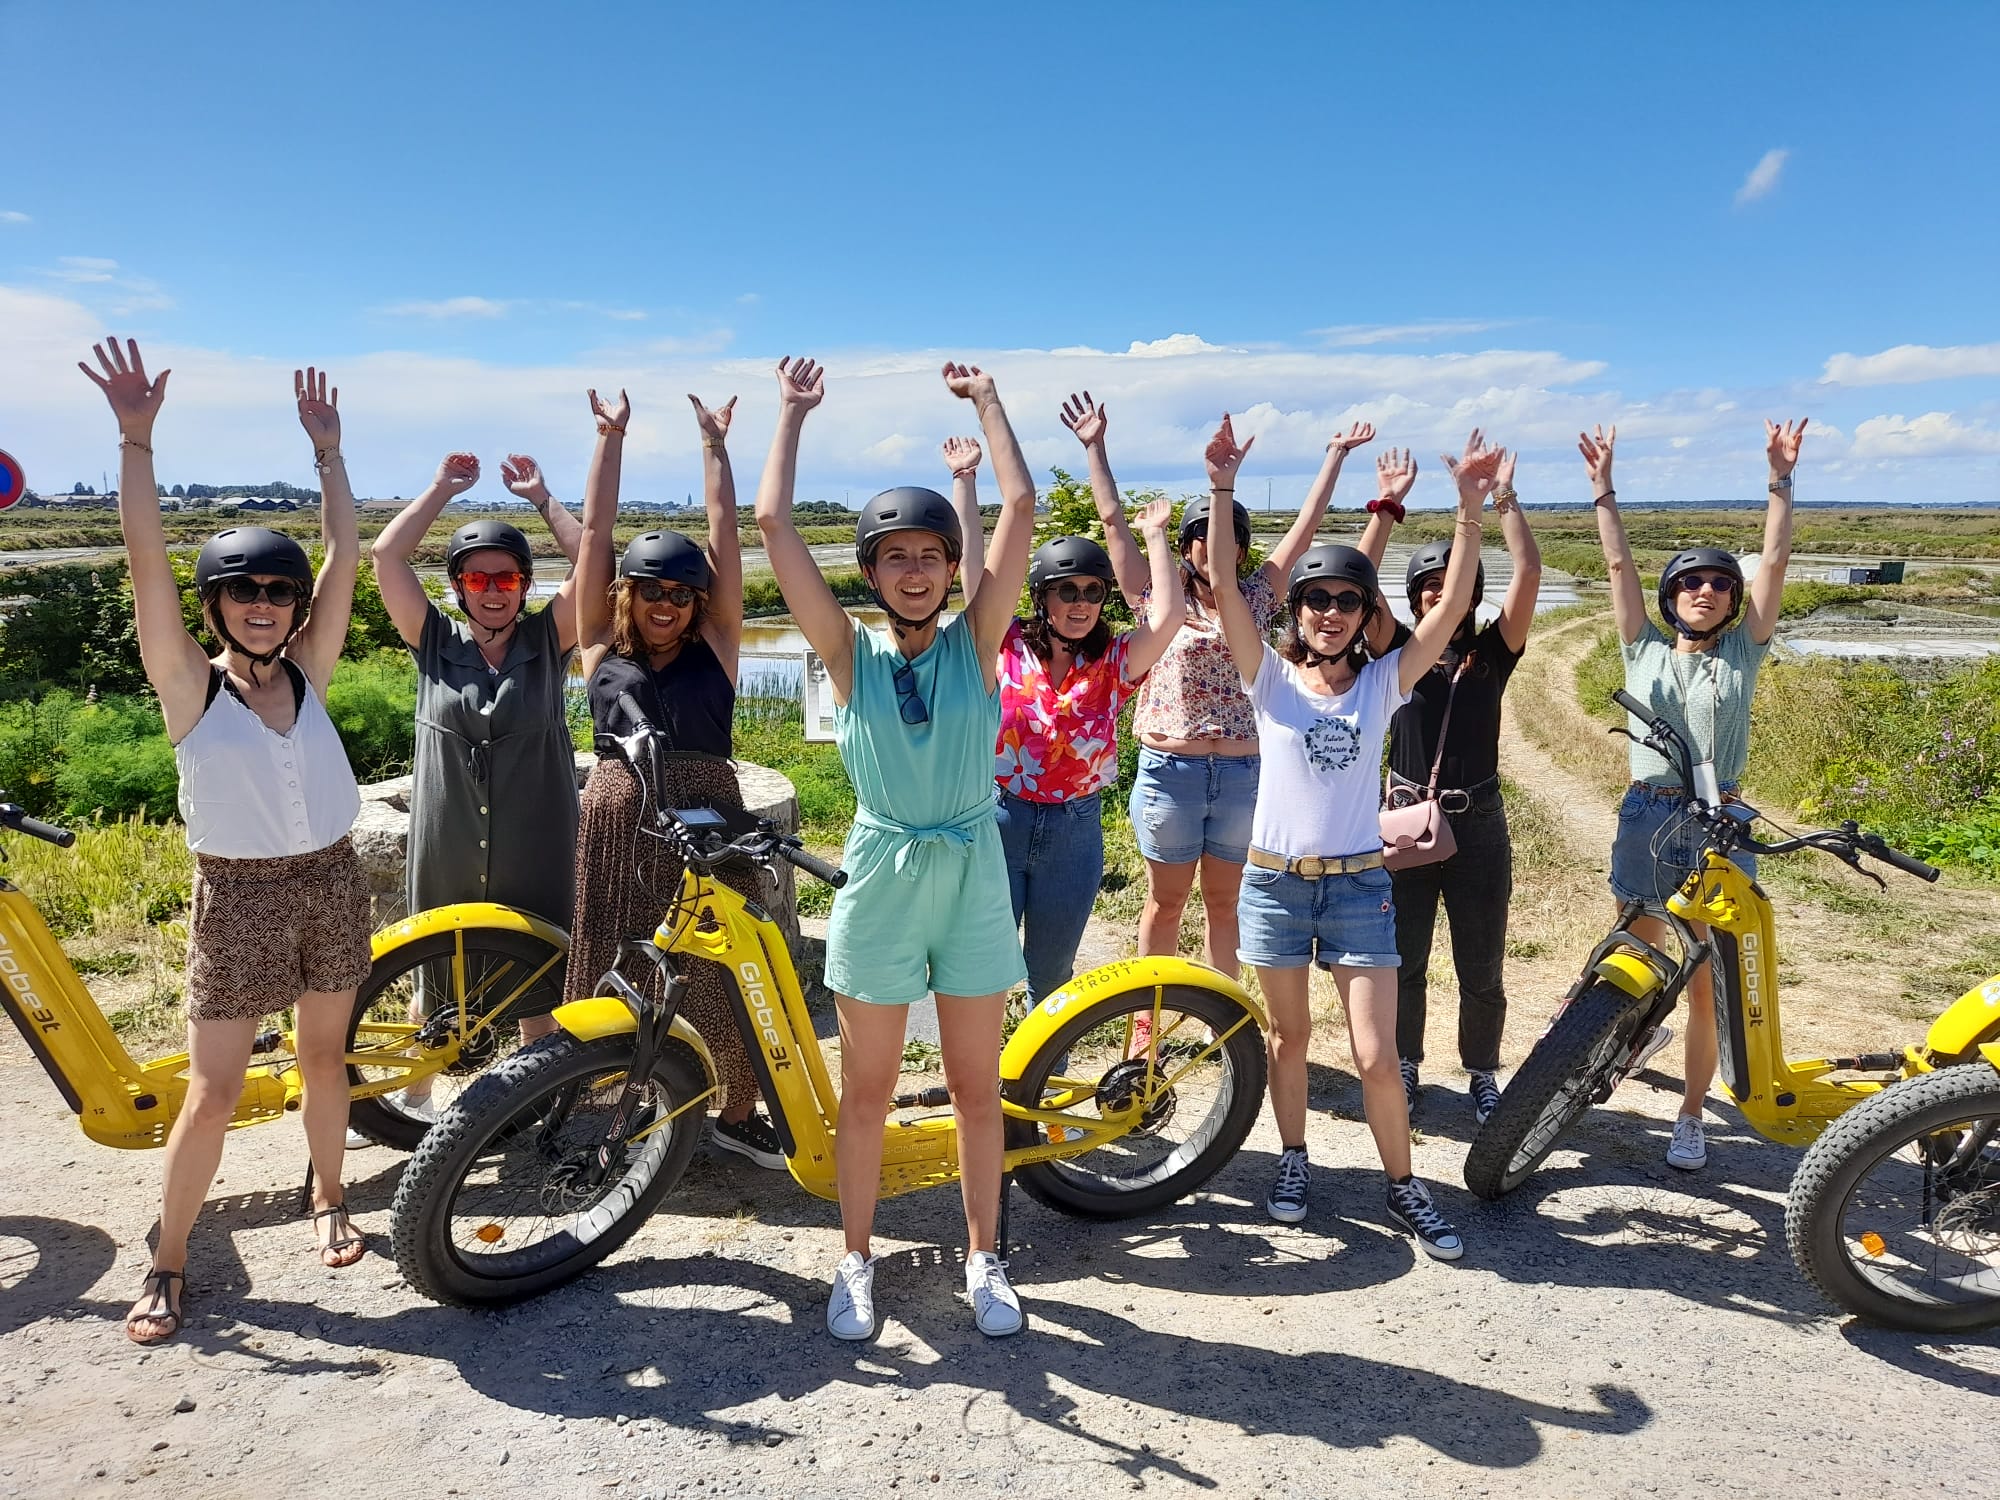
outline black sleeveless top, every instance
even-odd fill
[[[697,634],[656,674],[643,661],[614,654],[607,655],[587,685],[594,728],[599,734],[624,734],[633,730],[626,713],[618,704],[619,695],[629,693],[653,725],[664,733],[666,750],[728,759],[732,752],[732,726],[736,689],[707,640]]]

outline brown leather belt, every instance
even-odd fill
[[[1248,862],[1257,867],[1276,870],[1310,879],[1326,876],[1356,873],[1383,866],[1383,856],[1379,850],[1347,856],[1331,857],[1313,856],[1287,857],[1265,851],[1252,846],[1248,852]]]

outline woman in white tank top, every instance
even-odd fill
[[[323,374],[294,373],[300,420],[314,446],[322,483],[323,563],[316,579],[299,543],[257,527],[232,528],[204,545],[195,571],[206,621],[225,648],[213,660],[186,629],[159,513],[151,441],[170,372],[148,379],[136,343],[111,340],[94,350],[101,372],[81,366],[107,397],[120,426],[120,508],[142,660],[161,707],[180,773],[180,807],[196,862],[187,976],[190,1085],[166,1146],[163,1206],[151,1272],[124,1325],[134,1343],[158,1343],[178,1333],[188,1235],[215,1175],[262,1014],[295,1007],[299,1066],[305,1082],[303,1119],[316,1181],[313,1219],[324,1265],[350,1266],[365,1250],[343,1207],[343,1148],[349,1093],[342,1050],[357,987],[369,970],[369,896],[347,835],[360,806],[354,777],[323,701],[346,635],[359,556],[353,500],[339,450],[340,422]]]

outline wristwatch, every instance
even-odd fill
[[[1794,488],[1794,480],[1792,474],[1788,473],[1783,477],[1769,482],[1767,489],[1772,493],[1788,493]]]

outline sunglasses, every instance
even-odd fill
[[[1350,589],[1334,594],[1320,587],[1305,592],[1301,598],[1302,604],[1318,613],[1326,613],[1331,607],[1343,614],[1360,614],[1366,603],[1365,596]]]
[[[900,717],[907,726],[927,723],[930,717],[927,706],[917,690],[914,669],[910,664],[906,663],[896,668],[892,675],[892,680],[897,696]]]
[[[655,604],[665,601],[676,608],[686,608],[694,602],[696,591],[685,585],[666,585],[653,580],[636,580],[633,585],[634,592],[644,603]]]
[[[302,586],[290,580],[276,580],[266,584],[260,584],[251,579],[238,577],[224,581],[223,590],[232,601],[240,605],[252,604],[262,599],[274,607],[286,607],[296,605],[304,596]]]
[[[1102,582],[1094,581],[1079,583],[1071,581],[1063,581],[1049,586],[1047,591],[1063,604],[1072,605],[1079,603],[1101,605],[1107,597],[1107,588]]]
[[[467,592],[478,593],[484,592],[490,588],[503,593],[515,593],[521,589],[526,575],[519,571],[491,572],[471,570],[460,573],[459,580]]]
[[[1698,591],[1705,585],[1718,594],[1732,594],[1736,587],[1736,579],[1725,573],[1705,573],[1695,572],[1682,575],[1675,581],[1677,591],[1693,593]]]

